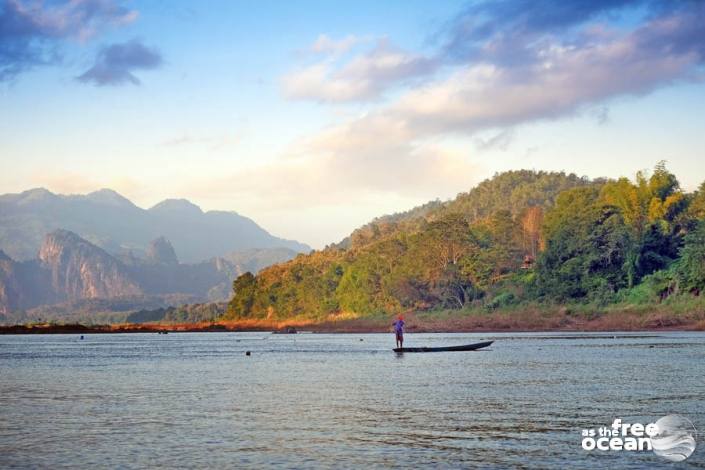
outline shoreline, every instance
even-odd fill
[[[451,333],[562,332],[596,332],[705,331],[705,311],[698,310],[688,313],[654,311],[650,312],[623,310],[619,311],[576,313],[562,306],[561,308],[529,309],[486,313],[449,311],[443,312],[411,312],[404,315],[407,324],[406,333]],[[392,315],[359,317],[349,315],[343,318],[331,317],[321,321],[302,319],[276,320],[256,319],[192,323],[159,323],[86,325],[77,323],[49,323],[0,326],[0,334],[99,334],[201,332],[274,332],[285,333],[288,328],[314,333],[387,333],[391,331]]]

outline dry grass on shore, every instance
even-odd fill
[[[504,310],[489,312],[484,310],[458,311],[411,312],[405,315],[408,332],[499,332],[522,331],[621,331],[676,330],[705,331],[705,308],[699,303],[687,305],[656,305],[646,306],[624,305],[600,309],[593,306],[565,306],[527,305]],[[33,324],[0,327],[0,334],[55,333],[133,333],[235,331],[282,331],[288,328],[324,333],[352,333],[389,332],[395,315],[358,316],[353,314],[330,316],[321,322],[301,317],[282,320],[268,319],[242,319],[230,321],[190,323],[154,323],[132,324],[127,323],[89,326],[78,324]]]

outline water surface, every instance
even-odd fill
[[[581,449],[581,429],[610,425],[613,419],[647,423],[674,412],[688,417],[700,430],[705,428],[705,333],[606,334],[407,334],[406,346],[452,345],[495,339],[493,347],[483,351],[396,355],[393,335],[325,334],[274,335],[265,333],[173,333],[168,335],[146,334],[92,335],[44,335],[0,336],[0,467],[46,468],[231,467],[274,465],[285,467],[373,467],[594,468],[601,465],[616,468],[674,467],[652,453],[588,452]],[[696,452],[676,468],[705,468],[705,444],[700,437]]]

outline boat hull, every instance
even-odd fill
[[[455,346],[443,347],[424,347],[402,348],[395,348],[394,352],[400,353],[404,353],[409,352],[409,353],[418,352],[449,352],[468,351],[472,351],[487,347],[491,345],[495,341],[487,341],[483,342],[471,344]]]

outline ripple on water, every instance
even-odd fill
[[[478,466],[502,468],[528,465],[539,468],[585,468],[599,466],[643,468],[658,462],[652,455],[589,455],[580,449],[580,430],[609,424],[614,417],[653,419],[674,412],[689,417],[695,423],[705,423],[702,409],[705,335],[696,333],[568,335],[538,334],[411,334],[406,340],[411,344],[461,344],[489,338],[497,341],[489,352],[392,355],[390,335],[316,335],[271,337],[258,333],[209,333],[205,334],[141,335],[88,335],[80,344],[72,335],[0,337],[0,453],[4,467],[218,467],[279,465],[287,467]],[[703,463],[698,449],[685,465]]]

